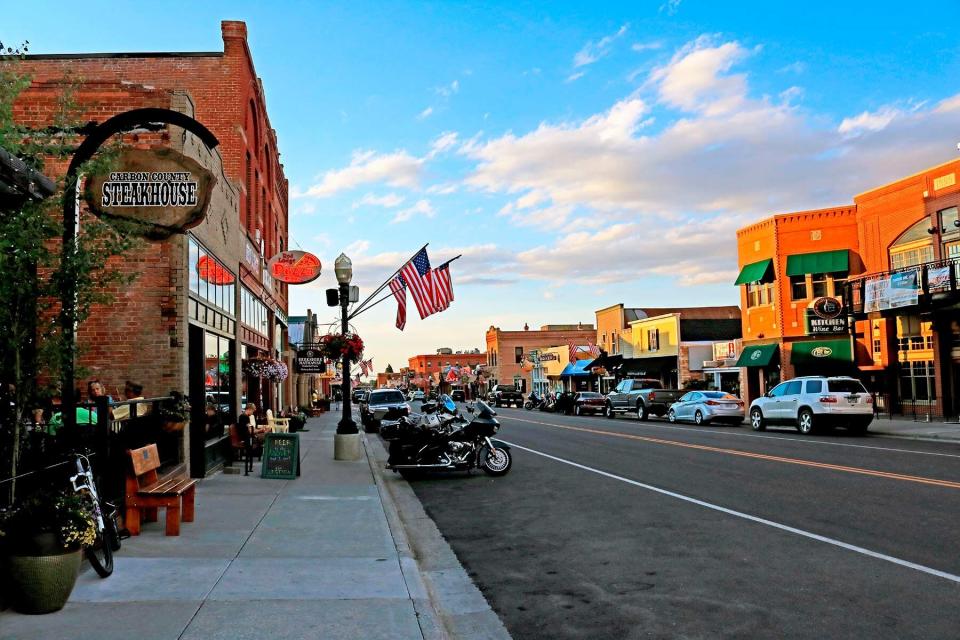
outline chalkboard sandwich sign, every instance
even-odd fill
[[[294,479],[300,475],[299,442],[299,434],[279,433],[272,433],[265,436],[261,469],[261,478],[282,479]]]

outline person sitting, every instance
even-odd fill
[[[215,405],[208,403],[205,408],[204,429],[205,427],[205,439],[219,438],[223,436],[224,430],[220,415]]]
[[[257,425],[255,415],[257,407],[254,403],[248,403],[245,407],[243,412],[238,416],[237,425],[238,434],[242,442],[253,444],[254,440],[261,444],[266,434],[271,431],[268,427]]]
[[[128,420],[131,416],[140,417],[149,414],[151,410],[151,405],[144,403],[138,403],[134,405],[128,404],[120,405],[113,408],[112,413],[114,420]],[[143,385],[128,380],[125,384],[124,391],[124,396],[126,400],[143,400]],[[135,411],[130,411],[132,406]]]

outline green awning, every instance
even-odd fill
[[[740,367],[763,367],[769,365],[775,353],[777,353],[779,344],[777,343],[759,345],[745,346],[735,366]]]
[[[814,364],[828,362],[844,362],[849,363],[853,361],[852,341],[848,338],[841,339],[797,342],[792,343],[791,358],[792,364]]]
[[[793,276],[811,274],[849,272],[849,250],[835,250],[822,252],[791,255],[787,257],[786,276]]]
[[[742,269],[734,285],[739,285],[758,282],[773,282],[773,263],[772,259],[768,259],[745,265]]]

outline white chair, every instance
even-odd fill
[[[267,425],[273,433],[289,433],[289,418],[275,418],[273,415],[272,410],[267,409],[266,413],[267,419]]]

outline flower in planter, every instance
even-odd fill
[[[0,514],[0,540],[10,553],[37,545],[36,538],[45,534],[52,534],[55,545],[66,550],[89,546],[94,543],[96,532],[94,519],[86,502],[77,495],[59,492],[42,492],[25,500],[17,506]]]
[[[253,359],[245,360],[243,364],[243,372],[247,375],[268,379],[274,382],[281,382],[287,378],[289,374],[288,366],[282,361],[270,358],[255,358]]]
[[[363,354],[364,348],[364,344],[362,340],[357,334],[329,334],[320,338],[320,349],[324,357],[337,363],[343,356],[347,356],[350,362],[356,362],[360,360]]]

